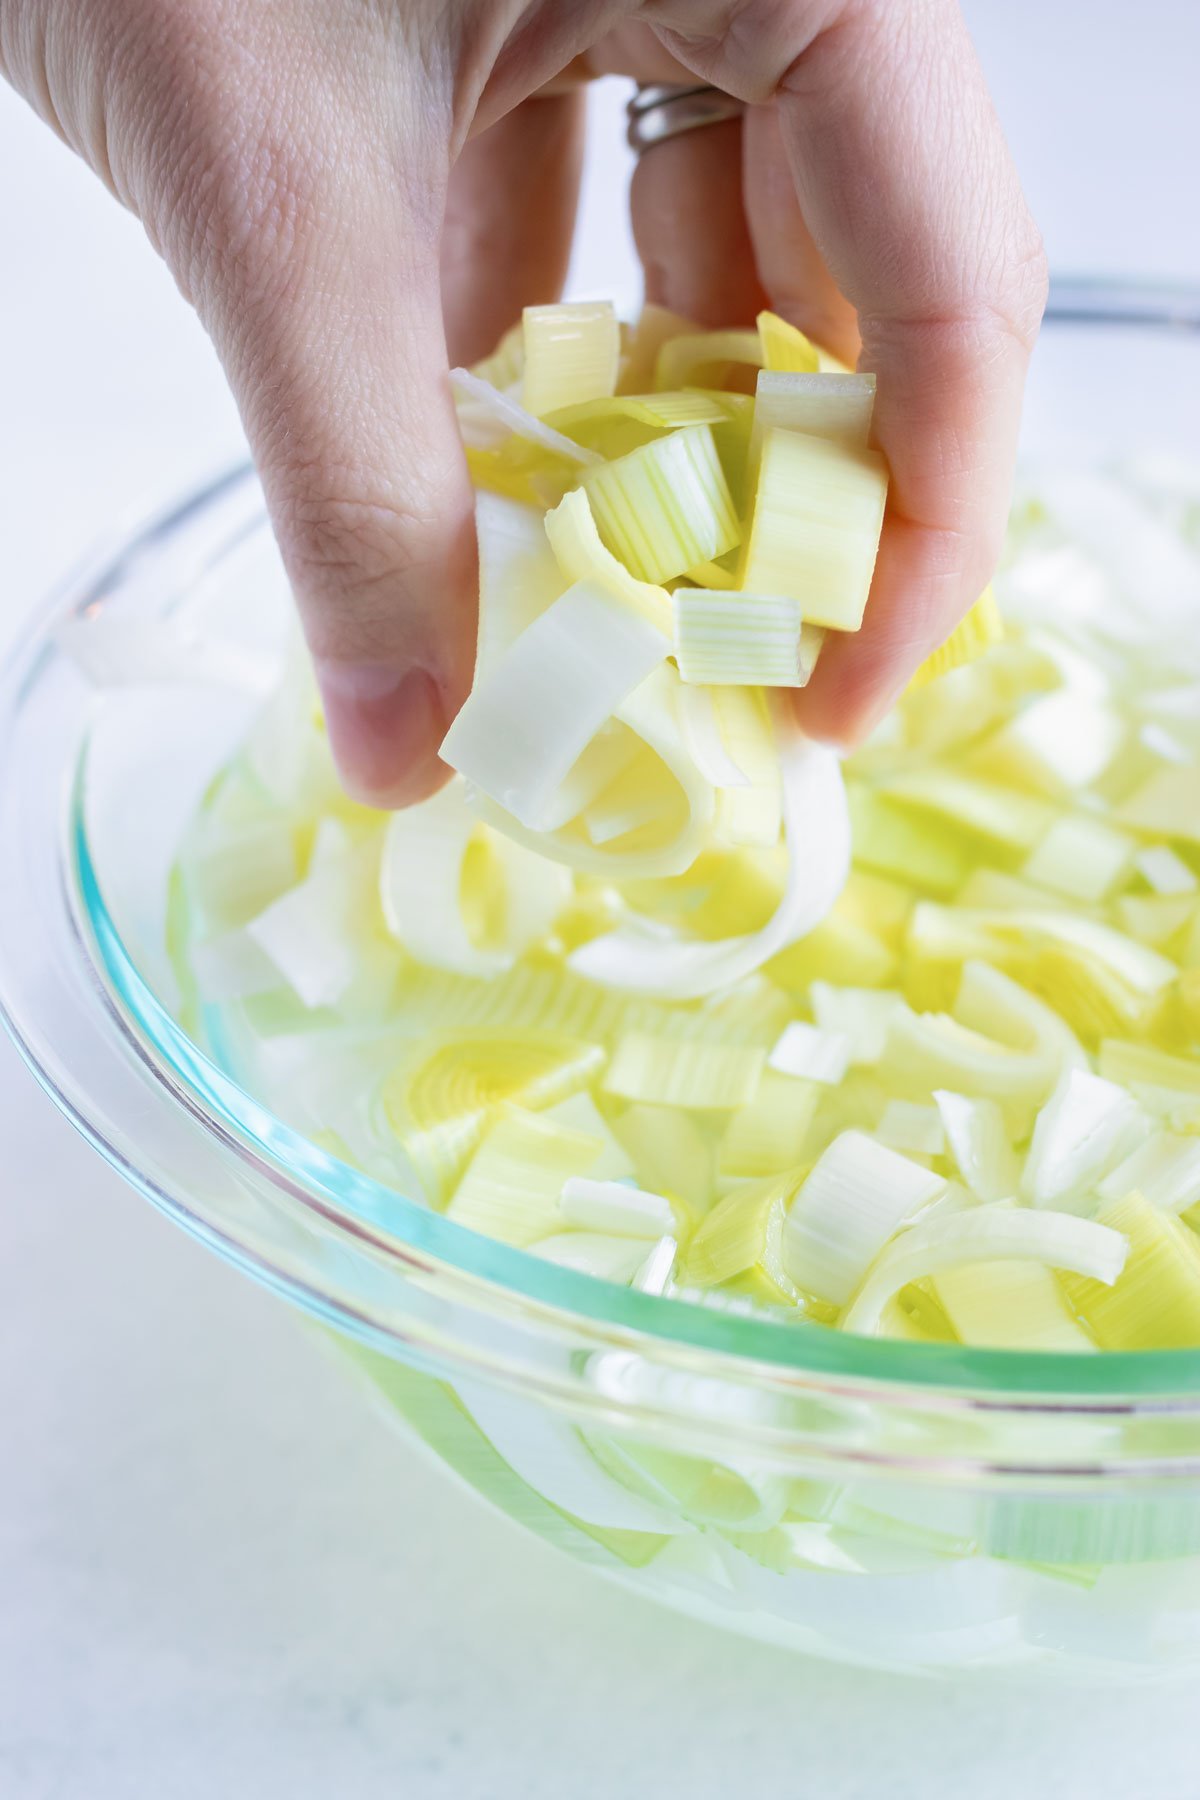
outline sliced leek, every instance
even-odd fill
[[[798,601],[784,596],[738,592],[714,593],[681,587],[673,595],[674,651],[681,676],[688,683],[799,688],[808,684],[824,637],[817,628],[805,626]]]
[[[613,554],[640,580],[656,583],[682,575],[693,566],[724,554],[740,542],[740,527],[709,426],[695,426],[668,433],[616,460],[586,471],[584,484],[601,538]]]

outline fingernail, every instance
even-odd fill
[[[365,804],[390,809],[410,804],[437,789],[446,773],[436,754],[448,727],[438,683],[422,668],[399,670],[371,663],[319,661],[316,672],[324,702],[331,747],[348,794]]]

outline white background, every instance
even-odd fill
[[[930,1685],[834,1671],[720,1636],[621,1595],[486,1514],[393,1441],[285,1308],[206,1256],[136,1198],[72,1134],[0,1044],[0,1794],[7,1800],[252,1800],[261,1795],[432,1800],[608,1800],[609,1796],[821,1795],[825,1800],[1155,1794],[1159,1800],[1195,1800],[1194,1691],[1094,1695]],[[209,348],[133,223],[12,96],[0,91],[0,638],[91,541],[146,495],[166,497],[239,453],[239,428]],[[1056,267],[1199,277],[1200,13],[1193,0],[970,0],[967,12]],[[598,96],[578,283],[599,291],[631,282],[615,92]]]

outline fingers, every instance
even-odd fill
[[[864,629],[858,637],[832,640],[800,705],[803,722],[814,734],[853,742],[887,708],[927,652],[950,630],[984,585],[996,560],[1006,517],[1024,377],[1045,294],[1044,261],[960,15],[950,0],[925,0],[920,6],[875,0],[822,15],[806,3],[780,7],[762,1],[738,13],[737,28],[717,47],[671,35],[668,42],[703,75],[753,100],[777,99],[780,123],[803,217],[836,285],[856,310],[864,346],[861,364],[880,378],[874,430],[892,472],[889,508]]]
[[[441,254],[443,306],[451,362],[472,363],[490,352],[506,330],[519,320],[523,306],[551,301],[559,297],[569,262],[582,167],[586,102],[582,89],[531,98],[467,143],[450,176]]]
[[[743,142],[745,211],[759,276],[772,308],[807,333],[815,341],[853,367],[862,348],[855,311],[836,286],[804,220],[789,164],[775,105],[748,108],[745,116]]]
[[[227,98],[189,87],[186,126],[177,132],[170,173],[143,176],[142,211],[215,341],[240,408],[322,691],[331,745],[348,792],[367,803],[393,807],[419,799],[447,778],[436,749],[471,683],[475,638],[475,553],[472,497],[448,384],[438,262],[448,138],[410,116],[409,99],[357,74],[359,59],[296,71],[288,84],[283,45],[273,47],[269,89],[230,108]]]
[[[634,237],[644,270],[646,299],[708,326],[718,327],[751,322],[766,301],[756,271],[742,197],[742,122],[735,119],[688,132],[650,147],[641,155],[632,177],[630,200]]]

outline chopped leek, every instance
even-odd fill
[[[798,601],[786,597],[736,592],[713,594],[698,589],[678,588],[673,597],[675,654],[683,680],[690,683],[802,688],[811,677],[824,634],[803,622]]]
[[[820,357],[815,347],[801,331],[772,311],[764,310],[756,318],[764,369],[773,372],[816,372],[820,367]]]
[[[559,1208],[566,1223],[584,1230],[640,1239],[656,1239],[674,1230],[676,1222],[673,1207],[665,1197],[617,1182],[571,1177],[563,1185]]]
[[[945,1185],[943,1179],[858,1131],[849,1131],[836,1138],[801,1185],[788,1210],[783,1237],[784,1268],[799,1289],[841,1307],[850,1298],[868,1268],[896,1231],[934,1198]]]
[[[1003,641],[1005,633],[1002,616],[990,586],[984,592],[950,635],[920,666],[910,682],[910,689],[920,688],[952,671],[973,661],[994,645]]]
[[[611,303],[578,302],[525,307],[523,315],[523,403],[530,413],[541,416],[558,409],[613,395],[616,389],[620,348],[618,320]]]
[[[543,517],[545,535],[566,583],[590,582],[606,590],[657,625],[667,635],[672,631],[671,599],[664,588],[636,579],[602,542],[585,490],[574,489]]]
[[[560,1197],[564,1183],[572,1177],[585,1174],[596,1164],[603,1146],[596,1138],[561,1126],[513,1107],[491,1125],[468,1165],[445,1211],[454,1222],[519,1248],[551,1235],[561,1228]]]
[[[1034,1206],[1067,1208],[1089,1193],[1129,1152],[1145,1133],[1142,1112],[1134,1099],[1121,1088],[1085,1070],[1073,1068],[1066,1071],[1048,1102],[1038,1115],[1023,1175],[1022,1191]]]
[[[740,527],[709,426],[695,426],[671,432],[615,460],[586,471],[584,484],[602,541],[637,579],[654,583],[680,576],[693,566],[725,553],[740,542]]]
[[[768,1066],[782,1073],[822,1084],[836,1086],[842,1082],[850,1065],[854,1047],[853,1039],[843,1032],[826,1030],[795,1020],[787,1028],[770,1053]]]
[[[832,440],[856,449],[868,446],[877,382],[873,375],[773,371],[768,368],[759,374],[756,386],[754,424],[750,456],[751,466],[757,468],[763,433],[769,429],[783,429]]]
[[[577,582],[518,638],[469,697],[441,745],[442,759],[524,824],[536,830],[543,810],[590,742],[632,692],[662,661],[667,647],[658,629],[591,582]]]
[[[1140,1194],[1133,1193],[1117,1201],[1106,1202],[1096,1215],[1101,1227],[1122,1236],[1129,1249],[1124,1269],[1115,1284],[1094,1278],[1094,1272],[1077,1269],[1078,1278],[1065,1280],[1071,1302],[1102,1348],[1117,1350],[1200,1347],[1200,1248],[1194,1235],[1175,1218],[1152,1207]]]
[[[637,1031],[622,1036],[617,1043],[604,1078],[605,1092],[635,1101],[694,1109],[732,1110],[753,1100],[766,1059],[763,1050],[749,1046],[710,1044],[689,1040],[656,1037]]]

